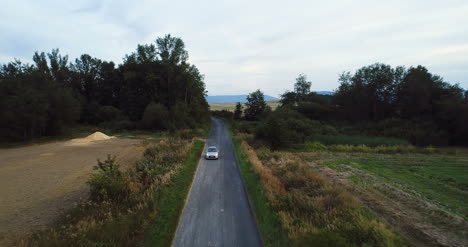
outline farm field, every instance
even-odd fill
[[[212,111],[225,110],[229,111],[234,112],[236,103],[212,103],[210,104],[209,104],[211,112]],[[278,101],[266,101],[266,104],[272,108],[272,110],[276,109],[280,104],[280,102]],[[246,106],[244,102],[243,104],[244,110]]]
[[[468,242],[468,150],[460,148],[456,149],[414,148],[404,151],[390,146],[381,146],[374,148],[366,146],[349,146],[345,145],[338,149],[320,144],[313,144],[325,149],[312,151],[308,150],[273,151],[254,143],[253,147],[249,146],[245,140],[252,140],[250,135],[240,134],[237,138],[242,143],[243,151],[249,158],[252,168],[260,179],[263,189],[271,206],[271,210],[275,211],[290,240],[297,244],[306,244],[312,241],[328,239],[327,245],[339,245],[341,242],[359,244],[378,243],[377,245],[418,246],[466,246]],[[276,217],[267,216],[272,219]]]
[[[117,161],[123,164],[130,164],[141,157],[146,145],[140,140],[136,139],[114,138],[97,140],[100,138],[90,139],[83,138],[71,140],[16,148],[0,149],[0,244],[8,242],[8,238],[33,230],[42,229],[50,225],[61,212],[70,208],[81,199],[87,198],[88,188],[85,183],[93,172],[98,158],[104,160],[108,154],[117,156]]]
[[[334,152],[308,152],[298,155],[304,160],[315,170],[328,179],[350,191],[367,206],[401,232],[407,238],[417,245],[436,246],[466,246],[468,239],[467,223],[468,215],[468,155],[464,153],[459,155],[425,154],[406,153],[401,154],[356,153]]]

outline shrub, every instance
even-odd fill
[[[270,147],[274,149],[285,148],[304,143],[305,137],[319,130],[320,122],[309,120],[299,113],[295,111],[285,108],[281,108],[271,113],[268,117],[261,122],[255,133],[256,137],[269,143]]]
[[[235,121],[233,125],[237,132],[251,134],[255,133],[258,123],[253,121]]]
[[[119,165],[116,163],[115,158],[109,155],[106,160],[102,163],[98,158],[98,165],[94,168],[100,172],[98,174],[93,174],[88,182],[87,182],[90,187],[90,195],[91,199],[97,201],[112,200],[119,201],[125,198],[128,193],[125,178],[122,174],[119,169]]]
[[[319,142],[309,142],[305,144],[306,150],[311,151],[324,151],[328,150],[327,146],[324,145]]]

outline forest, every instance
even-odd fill
[[[254,133],[256,139],[265,141],[270,147],[276,149],[290,147],[324,136],[361,136],[361,139],[368,137],[382,137],[395,138],[404,144],[408,142],[419,146],[466,146],[468,142],[468,92],[458,85],[446,82],[442,77],[432,74],[424,66],[408,67],[399,66],[394,68],[387,64],[376,63],[359,69],[353,73],[349,72],[342,73],[338,79],[339,85],[334,95],[320,95],[310,90],[312,84],[303,73],[297,77],[293,90],[284,92],[281,96],[280,106],[273,111],[265,103],[263,99],[263,93],[259,90],[250,94],[245,109],[239,103],[231,117],[229,112],[217,113],[225,116],[244,121],[237,121],[237,126],[243,132]]]
[[[17,59],[7,64],[0,65],[0,141],[25,141],[44,136],[60,136],[65,130],[77,124],[98,126],[106,129],[119,130],[143,129],[148,130],[171,130],[196,127],[209,121],[209,109],[205,98],[206,94],[204,78],[196,66],[188,62],[188,54],[182,39],[168,35],[158,38],[151,44],[138,45],[136,51],[125,55],[122,64],[117,65],[111,61],[105,61],[84,53],[74,61],[69,61],[69,56],[60,54],[59,49],[54,49],[49,53],[37,52],[32,56],[33,64],[24,63]]]

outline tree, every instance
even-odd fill
[[[347,119],[355,121],[362,120],[371,120],[376,121],[391,117],[395,112],[393,111],[397,98],[397,87],[402,80],[406,72],[403,67],[398,67],[394,69],[391,66],[379,63],[368,66],[362,67],[353,74],[349,72],[342,74],[339,79],[340,85],[336,94],[336,102],[340,109],[342,115]]]
[[[247,98],[246,108],[244,112],[246,120],[258,120],[260,117],[264,112],[267,106],[264,99],[264,94],[260,90],[256,90],[255,92],[250,93],[247,97]]]
[[[294,86],[294,91],[296,94],[296,100],[299,102],[304,101],[306,97],[310,92],[311,84],[311,82],[307,81],[307,79],[306,75],[302,74],[301,74],[296,78],[296,82]]]
[[[156,41],[158,53],[162,62],[177,65],[179,65],[186,62],[188,58],[188,53],[185,49],[185,45],[181,38],[176,37],[172,37],[169,33],[162,38],[158,38]]]
[[[234,113],[234,119],[238,120],[240,119],[242,115],[243,107],[241,103],[239,102],[237,102]]]
[[[280,101],[282,105],[282,106],[291,105],[295,105],[297,102],[297,94],[294,92],[287,91],[281,95],[281,97]]]
[[[143,128],[149,129],[152,130],[162,130],[167,129],[170,127],[170,123],[169,118],[170,118],[168,109],[163,105],[162,104],[150,103],[146,108],[144,112],[142,120],[142,124]]]

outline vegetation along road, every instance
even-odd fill
[[[174,246],[261,246],[261,241],[253,215],[250,209],[247,197],[238,167],[229,133],[225,125],[221,120],[212,118],[212,129],[207,141],[207,146],[216,146],[220,151],[220,156],[218,160],[209,160],[201,159],[193,183],[190,193],[181,217],[174,241]]]

